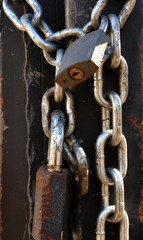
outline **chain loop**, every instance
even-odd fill
[[[112,131],[108,132],[104,132],[100,134],[96,141],[96,172],[98,177],[100,181],[109,185],[113,185],[113,183],[112,179],[107,176],[105,169],[105,155],[104,153],[105,145],[107,141],[112,135]],[[121,136],[121,141],[119,145],[118,146],[118,168],[123,178],[125,177],[127,170],[127,145],[126,140],[123,134]]]
[[[41,20],[38,25],[38,27],[44,34],[46,38],[52,34],[53,34],[53,32],[51,28],[49,26],[45,21],[41,19]]]
[[[114,214],[107,218],[108,221],[114,223],[120,222],[121,221],[123,217],[124,207],[124,190],[123,179],[121,173],[120,174],[119,170],[111,168],[107,168],[106,170],[109,175],[111,178],[114,184],[115,188],[115,210]],[[105,198],[102,199],[103,203],[103,205],[104,207],[106,203],[110,201],[109,200],[105,200],[106,201],[104,204],[104,201]],[[109,194],[105,197],[109,198]],[[109,190],[106,189],[107,192],[109,193]],[[106,183],[107,187],[108,189],[109,187]],[[103,193],[100,194],[103,195]],[[103,187],[102,188],[103,190]]]
[[[99,26],[99,20],[101,13],[105,7],[108,1],[109,0],[98,0],[92,11],[91,15],[91,19],[92,27],[93,25],[94,29],[97,29]]]
[[[25,31],[25,29],[21,23],[20,19],[19,18],[15,13],[12,8],[9,0],[3,0],[2,5],[3,3],[3,8],[5,12],[8,17],[19,30],[24,31]],[[36,0],[26,0],[26,1],[32,8],[34,12],[34,15],[31,16],[33,16],[31,22],[33,26],[33,27],[37,26],[40,21],[42,14],[42,8],[38,1]]]
[[[103,93],[103,67],[106,61],[109,59],[110,55],[108,54],[109,55],[105,55],[103,60],[98,70],[94,75],[94,94],[97,101],[100,106],[107,108],[111,108],[111,102],[104,98]],[[119,88],[120,88],[119,92],[122,104],[124,103],[127,97],[128,93],[128,66],[126,60],[121,55],[119,70]]]
[[[101,13],[105,7],[108,1],[109,0],[98,0],[92,11],[91,16],[91,21],[92,25],[96,30],[99,26],[99,20]],[[132,11],[135,5],[136,1],[137,0],[126,0],[126,2],[124,6],[119,14],[118,19],[119,19],[120,27],[121,28],[122,28]]]
[[[71,28],[70,28],[59,31],[50,35],[46,40],[52,42],[56,42],[64,39],[70,37],[74,36],[75,37],[79,38],[84,36],[85,34],[83,30],[79,28],[75,27]]]
[[[112,128],[113,126],[112,136],[110,140],[107,142],[112,146],[117,146],[121,140],[122,126],[122,112],[121,101],[119,97],[116,93],[112,91],[113,92],[106,93],[106,98],[107,96],[110,100],[112,104]],[[103,109],[106,111],[106,108]]]
[[[31,22],[34,27],[38,25],[40,22],[42,14],[42,8],[38,1],[36,0],[25,0],[31,7],[33,9],[34,13],[33,18],[32,16]]]
[[[86,34],[90,32],[93,28],[91,21],[89,21],[82,29]]]
[[[102,16],[104,17],[101,17],[99,28],[99,29],[104,31],[105,32],[106,32],[109,24],[108,18],[106,16]],[[93,30],[93,27],[91,21],[89,21],[82,29],[86,34]]]
[[[7,16],[19,30],[24,31],[25,31],[25,29],[21,23],[20,19],[19,18],[15,13],[12,8],[10,2],[9,4],[9,0],[3,0],[2,3],[3,8],[5,13]]]
[[[59,86],[56,82],[55,84],[54,99],[56,103],[59,103],[63,101],[63,96],[64,98],[63,93],[63,88]],[[64,50],[63,49],[59,49],[57,52],[56,57],[56,74],[54,75],[57,75],[57,73],[61,64],[64,54]]]
[[[110,61],[109,67],[112,69],[114,69],[118,68],[120,64],[121,50],[120,33],[120,28],[119,21],[117,16],[113,14],[109,14],[108,16],[110,24],[111,43],[112,55]]]
[[[65,29],[61,31],[59,31],[55,33],[53,33],[46,38],[46,41],[49,42],[56,42],[64,39],[70,37],[74,36],[79,38],[84,36],[85,34],[83,30],[79,28],[76,28],[72,27],[74,28]],[[50,65],[55,66],[56,66],[56,59],[52,57],[50,53],[45,50],[43,50],[43,54],[46,60]]]
[[[59,110],[55,110],[51,115],[50,133],[50,135],[48,145],[48,152],[47,157],[48,167],[49,171],[56,171],[60,172],[61,171],[62,161],[62,156],[64,140],[64,134],[65,120],[63,112],[62,112]]]
[[[132,11],[136,3],[136,0],[126,0],[126,2],[118,17],[120,24],[120,28],[122,28],[128,18]]]
[[[113,206],[108,206],[107,208],[103,209],[100,213],[97,218],[96,231],[96,240],[105,240],[105,224],[107,220],[108,217],[115,212],[115,207]],[[124,209],[124,213],[123,218],[120,223],[120,240],[129,240],[129,223],[127,214],[125,210]]]
[[[68,140],[67,141],[70,147],[72,152],[73,152],[76,157],[78,165],[79,173],[79,182],[80,188],[79,190],[82,195],[85,195],[87,193],[88,189],[88,173],[89,175],[88,164],[87,157],[83,149],[79,144],[74,136],[75,135],[71,135],[71,137],[66,139]]]
[[[42,122],[43,130],[46,136],[49,137],[50,130],[49,125],[50,107],[50,99],[53,94],[54,94],[55,88],[56,87],[51,87],[53,88],[48,89],[43,96],[42,101],[41,107],[42,109]],[[72,93],[67,89],[64,89],[64,93],[66,98],[66,111],[68,119],[68,125],[65,134],[65,138],[71,136],[75,129],[75,118],[74,101]]]
[[[40,48],[50,52],[54,51],[58,49],[58,45],[53,43],[47,42],[42,38],[33,26],[29,18],[33,15],[29,14],[25,14],[20,18],[22,19],[20,19],[25,31],[29,34],[30,37],[36,45]]]

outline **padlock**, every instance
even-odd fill
[[[50,240],[48,239],[57,240],[69,240],[71,235],[70,230],[71,224],[69,224],[70,212],[70,186],[71,176],[68,170],[61,168],[62,164],[62,156],[64,137],[64,123],[65,125],[64,115],[61,111],[57,110],[52,113],[51,117],[51,121],[50,136],[48,146],[48,153],[47,157],[48,161],[48,165],[40,167],[37,173],[36,178],[35,202],[34,209],[33,224],[32,235],[35,240]]]
[[[55,82],[59,84],[62,88],[71,87],[77,85],[89,79],[97,70],[100,66],[103,57],[108,43],[110,39],[110,37],[103,31],[107,29],[106,28],[102,30],[102,27],[101,29],[91,32],[77,40],[72,43],[67,49],[65,53],[60,67],[57,73],[57,75],[55,79]],[[102,22],[102,26],[103,28],[103,24]]]

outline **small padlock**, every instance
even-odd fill
[[[48,240],[50,239],[55,240],[70,240],[69,231],[69,218],[70,192],[69,194],[71,176],[67,169],[61,169],[62,163],[62,156],[64,137],[64,126],[65,124],[64,115],[61,111],[57,110],[52,113],[51,118],[51,122],[50,135],[48,147],[48,165],[40,167],[37,173],[36,178],[35,202],[34,211],[33,224],[32,235],[35,240]]]
[[[103,20],[102,23],[101,28],[88,34],[73,42],[67,49],[65,53],[60,67],[57,73],[57,75],[55,79],[55,82],[59,84],[60,86],[64,88],[74,86],[83,82],[87,80],[97,71],[100,66],[103,57],[108,43],[110,39],[110,37],[103,31],[106,31],[107,27],[103,28]],[[106,19],[105,22],[105,26],[107,25],[108,19]]]

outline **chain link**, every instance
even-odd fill
[[[103,96],[103,69],[104,65],[110,58],[110,54],[106,54],[105,56],[104,54],[104,58],[100,66],[100,67],[94,75],[94,94],[96,99],[100,106],[102,106],[106,108],[111,108],[111,102]],[[124,57],[122,55],[120,59],[119,72],[119,95],[121,99],[121,101],[122,105],[125,101],[127,97],[128,93],[128,66],[126,61]]]
[[[105,224],[109,215],[113,214],[115,211],[115,206],[109,206],[107,207],[101,211],[99,215],[98,215],[96,227],[96,240],[105,240]],[[129,240],[129,223],[128,216],[125,210],[124,209],[124,214],[122,220],[120,222],[119,239],[124,240]]]
[[[103,10],[107,4],[108,0],[98,0],[95,6],[92,11],[91,16],[91,23],[92,25],[96,30],[99,26],[99,19],[101,14]],[[136,0],[126,0],[126,2],[118,17],[120,25],[120,28],[122,28],[128,18],[134,7],[136,2]]]
[[[56,83],[55,84],[54,99],[56,103],[58,103],[62,102],[64,97],[63,88],[61,87]],[[64,51],[63,49],[59,49],[57,52],[56,57],[56,67],[55,76],[56,76],[62,61],[64,55]]]
[[[111,15],[108,15],[110,27],[111,41],[112,56],[110,60],[110,65],[108,66],[112,69],[115,69],[119,67],[120,63],[121,54],[121,50],[120,35],[120,26],[119,21],[117,16],[113,14],[109,14]]]
[[[50,115],[50,98],[54,95],[55,87],[51,87],[53,88],[48,89],[43,96],[42,101],[41,107],[42,111],[42,122],[43,130],[46,136],[48,137],[50,136],[49,132],[50,133],[49,121]],[[68,119],[68,125],[65,134],[65,138],[71,136],[75,129],[75,116],[74,103],[74,99],[72,94],[68,89],[64,89],[64,92],[66,100],[65,105],[66,103],[66,111]]]

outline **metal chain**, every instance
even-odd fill
[[[3,0],[3,9],[8,17],[19,30],[27,32],[29,36],[37,46],[43,50],[44,57],[48,63],[56,67],[56,75],[60,65],[65,51],[61,47],[60,41],[61,41],[72,36],[78,38],[82,37],[93,29],[98,29],[100,24],[100,29],[102,29],[102,25],[107,28],[111,38],[111,42],[107,49],[100,67],[94,75],[94,93],[96,101],[100,104],[102,111],[102,132],[97,139],[96,144],[96,170],[97,176],[101,182],[101,188],[102,210],[98,215],[96,229],[96,240],[105,240],[105,225],[106,221],[113,223],[120,223],[119,240],[129,240],[129,223],[128,216],[124,208],[124,187],[123,180],[127,171],[127,145],[125,137],[122,132],[122,105],[126,100],[128,93],[128,66],[123,56],[121,56],[120,29],[121,29],[135,6],[136,0],[126,0],[125,4],[118,17],[113,14],[108,15],[109,24],[102,24],[106,19],[101,18],[101,14],[107,4],[108,0],[97,0],[96,4],[91,13],[91,21],[86,24],[82,29],[75,27],[62,30],[54,33],[47,23],[42,18],[42,8],[37,0],[27,0],[23,1],[11,0]],[[59,85],[55,84],[53,88],[48,89],[43,96],[42,101],[42,124],[44,133],[51,141],[50,128],[50,100],[53,95],[56,103],[61,103],[65,98],[66,117],[68,121],[67,127],[64,134],[65,140],[63,144],[63,156],[67,161],[74,176],[78,191],[79,196],[87,193],[88,189],[88,164],[86,155],[74,136],[73,134],[75,129],[75,117],[74,100],[72,92],[68,89],[62,89]],[[103,95],[103,69],[104,65],[111,69],[115,69],[119,68],[119,95],[115,92],[111,91]],[[105,147],[106,143],[113,147],[118,146],[118,169],[105,167]],[[18,3],[23,2],[30,5],[33,11],[33,14],[23,14],[20,18],[14,11],[13,5]],[[109,199],[109,186],[114,184],[115,194],[115,204],[110,206]],[[80,239],[79,235],[77,236],[75,232],[73,235],[73,239]],[[111,129],[110,116],[110,111],[112,111],[112,127]],[[39,33],[38,29],[43,32],[45,39]],[[56,53],[56,59],[50,54],[54,52]]]
[[[33,10],[33,14],[24,14],[20,17],[16,14],[13,8],[13,4],[18,2],[15,0],[3,0],[2,2],[3,8],[5,12],[8,17],[18,29],[22,31],[26,31],[29,35],[29,36],[38,47],[42,49],[45,58],[48,63],[54,66],[56,65],[56,60],[51,57],[50,53],[57,51],[60,47],[59,41],[69,37],[74,36],[78,38],[84,36],[86,32],[87,34],[92,28],[96,29],[99,27],[100,19],[101,14],[106,5],[109,0],[98,0],[93,9],[91,15],[91,21],[88,23],[81,29],[76,27],[65,29],[61,31],[54,33],[46,22],[42,18],[42,8],[40,4],[37,0],[24,0],[17,3],[25,2],[30,5]],[[116,28],[122,27],[135,6],[136,0],[126,0],[126,2],[118,17],[119,21],[119,26]],[[119,62],[119,55],[117,59],[116,54],[120,55],[120,51],[117,53],[114,52],[115,56],[112,57],[111,63],[111,67],[116,68]],[[36,29],[39,29],[45,34],[45,40]],[[111,23],[111,33],[112,31],[112,19],[108,18]],[[113,44],[113,48],[117,41],[118,35],[117,38],[114,38],[115,42]],[[114,27],[114,33],[114,37],[116,33],[116,29]],[[116,57],[117,63],[113,63]],[[114,26],[114,19],[113,24]]]
[[[119,240],[129,240],[129,222],[127,214],[125,211],[124,191],[124,187],[123,180],[126,174],[127,170],[127,145],[125,137],[122,133],[122,105],[125,101],[127,97],[128,93],[128,67],[125,59],[121,55],[120,31],[119,24],[119,19],[115,15],[111,14],[108,17],[111,31],[111,35],[112,53],[105,55],[101,65],[97,72],[94,75],[94,93],[96,101],[100,104],[102,111],[102,133],[98,137],[96,141],[96,171],[98,179],[101,181],[101,188],[102,210],[99,214],[97,218],[96,233],[96,240],[105,240],[105,225],[106,221],[113,223],[120,223],[120,233]],[[108,92],[103,95],[103,69],[104,65],[113,69],[119,68],[119,88],[120,90],[119,95],[113,91]],[[118,146],[118,169],[114,168],[105,168],[105,148],[106,142],[109,146],[113,147]],[[109,196],[109,185],[114,185],[115,194],[114,195],[114,205],[110,205]],[[112,123],[111,125],[110,118],[110,110],[112,110]]]
[[[78,203],[80,198],[80,196],[85,195],[88,191],[88,174],[89,174],[87,157],[83,149],[79,144],[73,134],[73,133],[75,129],[75,113],[74,100],[72,92],[68,89],[64,89],[59,86],[59,85],[55,83],[55,87],[53,87],[47,90],[43,96],[41,105],[42,113],[42,124],[43,130],[45,134],[49,139],[50,143],[52,138],[51,134],[50,123],[50,99],[54,94],[54,99],[56,103],[60,103],[64,100],[63,95],[65,95],[65,105],[67,117],[68,121],[67,128],[64,135],[65,139],[65,141],[63,145],[63,156],[69,165],[69,167],[74,177],[74,178],[76,185],[76,196]],[[76,231],[77,228],[80,228],[79,216],[80,214],[80,207],[79,203],[76,207],[74,219],[76,227],[76,229],[73,228],[73,234],[72,238],[73,240],[80,239],[80,231]],[[61,63],[64,51],[60,48],[57,52],[56,61],[57,65],[56,66],[56,73]],[[53,155],[52,162],[56,162],[57,160],[55,155]],[[61,157],[61,153],[59,150],[59,156],[58,158],[60,162]],[[58,139],[54,138],[54,140],[58,142]],[[48,161],[49,159],[49,155],[48,155],[47,160]],[[56,166],[56,171],[58,168],[58,166]],[[51,153],[52,151],[53,152],[52,148],[51,149]],[[50,152],[48,148],[48,153]]]

